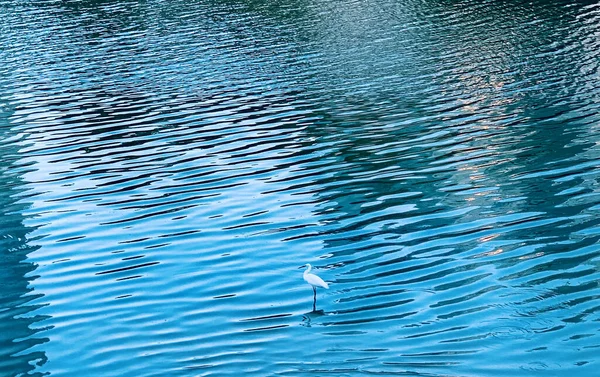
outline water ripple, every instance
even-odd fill
[[[9,1],[0,2],[0,85],[0,178],[2,295],[0,301],[0,369],[11,375],[179,375],[380,375],[451,376],[570,374],[595,377],[600,317],[600,202],[598,46],[599,6],[588,2],[423,1],[220,1]],[[303,264],[310,262],[331,287],[317,292],[317,310],[312,311],[312,290],[301,280]]]

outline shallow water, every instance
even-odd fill
[[[597,376],[600,347],[600,6],[592,2],[418,1],[196,1],[0,1],[0,209],[0,371],[2,375],[187,376],[271,375],[534,376]],[[317,311],[312,313],[312,289],[302,281],[302,264],[311,263],[331,287],[318,292]]]

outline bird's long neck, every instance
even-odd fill
[[[308,265],[306,270],[305,270],[303,274],[305,275],[309,273],[311,270],[312,266],[310,265]]]

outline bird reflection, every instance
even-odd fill
[[[327,315],[323,310],[314,310],[312,311],[303,315],[301,326],[302,325],[306,327],[312,327],[312,321]]]

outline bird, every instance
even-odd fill
[[[303,274],[303,278],[306,282],[312,286],[314,295],[313,306],[313,311],[316,311],[316,287],[321,287],[329,290],[329,285],[318,276],[310,272],[312,268],[311,264],[306,264],[306,269]]]

